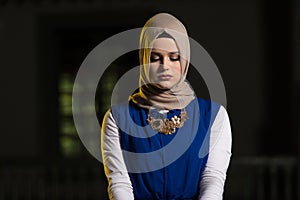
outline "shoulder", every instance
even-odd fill
[[[200,98],[196,98],[196,100],[193,100],[198,103],[200,111],[211,114],[216,115],[221,109],[225,109],[223,108],[225,107],[220,104],[214,101],[208,99]]]
[[[112,113],[111,114],[114,118],[118,118],[119,117],[121,113],[125,113],[125,111],[129,108],[130,104],[130,102],[122,102],[124,103],[115,104],[117,105],[112,105],[108,111],[108,112]]]
[[[147,111],[147,110],[138,106],[138,105],[131,101],[129,101],[127,102],[121,103],[116,105],[112,105],[110,108],[110,111],[113,117],[117,120],[125,119],[124,118],[124,117],[128,117],[135,118],[134,116],[135,116],[146,113]]]
[[[197,101],[199,106],[199,110],[202,116],[203,116],[210,119],[211,122],[215,122],[215,124],[217,124],[221,122],[223,123],[224,121],[229,122],[229,117],[226,108],[222,104],[206,99],[201,98],[197,98]]]

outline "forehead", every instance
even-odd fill
[[[171,52],[178,52],[178,48],[175,41],[173,39],[169,38],[158,38],[153,41],[152,51],[158,52],[162,51]]]

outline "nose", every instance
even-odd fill
[[[168,56],[164,56],[162,59],[161,63],[162,67],[164,70],[168,70],[170,66],[170,60]]]

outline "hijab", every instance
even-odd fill
[[[160,13],[155,15],[147,21],[142,30],[140,36],[139,56],[140,64],[139,91],[128,98],[142,108],[150,109],[152,107],[156,107],[169,110],[176,109],[184,109],[195,97],[194,92],[189,83],[187,82],[186,77],[188,71],[190,55],[190,46],[187,32],[183,24],[175,17],[167,13]],[[151,83],[149,75],[150,57],[154,40],[160,37],[164,37],[164,35],[169,35],[175,42],[178,48],[180,56],[181,72],[181,79],[176,85],[169,89],[162,89]]]

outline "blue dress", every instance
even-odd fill
[[[209,152],[209,142],[210,128],[214,121],[221,105],[197,97],[186,108],[189,119],[185,122],[184,126],[176,130],[174,134],[167,135],[155,132],[147,124],[148,110],[142,108],[131,102],[125,105],[113,106],[111,110],[114,118],[119,129],[120,137],[120,142],[125,162],[133,188],[134,196],[136,200],[156,200],[160,199],[169,200],[177,199],[178,200],[197,199],[199,192],[199,184],[201,179],[201,175],[205,167]],[[177,109],[168,111],[167,118],[169,119],[175,115],[179,116],[181,109]]]

